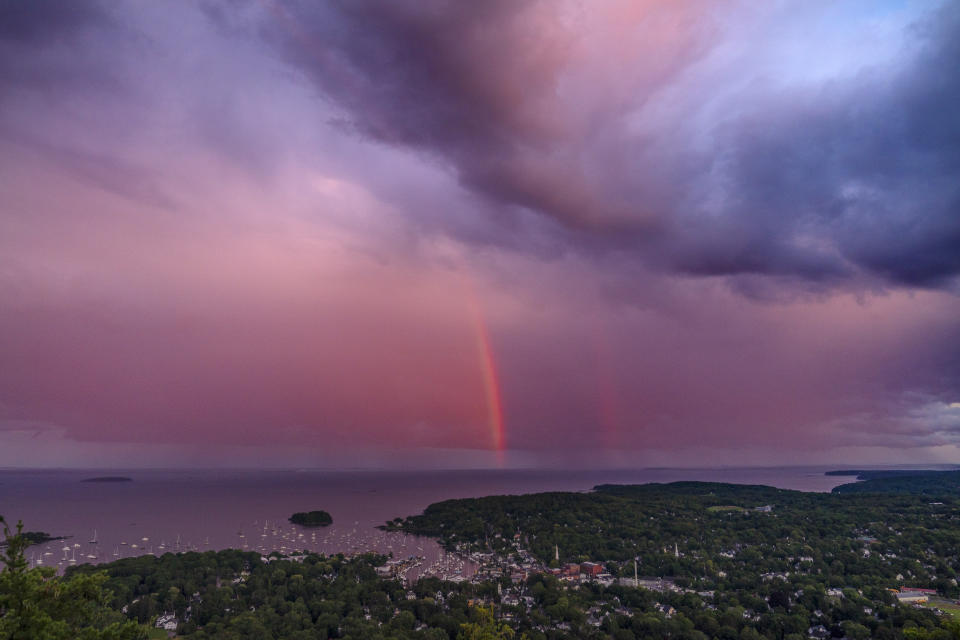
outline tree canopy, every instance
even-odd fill
[[[333,523],[332,517],[328,512],[321,510],[316,510],[308,512],[298,512],[289,517],[289,521],[294,524],[313,527],[318,526],[327,526]]]

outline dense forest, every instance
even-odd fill
[[[543,562],[553,562],[558,550],[561,562],[593,561],[603,563],[613,575],[631,573],[634,557],[642,574],[675,577],[700,589],[750,588],[758,584],[764,576],[788,575],[791,581],[802,580],[833,588],[893,588],[905,585],[934,588],[944,596],[956,598],[960,542],[960,496],[945,496],[935,502],[924,496],[808,493],[757,486],[683,482],[632,486],[603,485],[591,493],[552,493],[453,500],[432,504],[422,514],[386,523],[388,528],[437,537],[449,548],[508,551],[518,535],[523,547]]]
[[[691,640],[719,639],[804,638],[814,619],[835,637],[863,638],[953,638],[946,622],[927,610],[895,606],[892,596],[882,591],[846,589],[842,597],[832,597],[815,584],[804,584],[799,596],[785,584],[773,583],[759,593],[741,589],[715,594],[661,593],[629,587],[588,584],[573,589],[551,575],[539,574],[514,587],[507,579],[476,584],[443,582],[435,578],[422,579],[409,588],[394,580],[379,578],[374,568],[386,558],[368,554],[356,558],[308,556],[299,561],[274,556],[266,563],[256,552],[222,551],[126,559],[98,567],[80,567],[69,571],[70,578],[105,571],[108,577],[103,586],[112,593],[110,604],[135,620],[149,624],[165,613],[176,617],[178,635],[193,638],[281,638],[285,639],[348,638],[394,639],[525,638],[532,640],[585,638],[671,638]],[[517,589],[524,599],[508,604],[508,590]]]
[[[356,557],[309,555],[295,561],[278,555],[263,559],[257,552],[229,551],[175,554],[129,558],[98,567],[85,566],[70,570],[69,575],[106,571],[109,578],[104,585],[112,592],[111,604],[139,622],[150,623],[163,614],[171,614],[178,622],[177,634],[199,639],[266,638],[305,639],[330,638],[457,638],[463,624],[481,622],[477,613],[470,610],[468,599],[485,588],[472,585],[443,585],[437,580],[423,580],[409,592],[400,582],[379,577],[375,568],[386,561],[386,557],[369,554]],[[486,593],[495,593],[495,586],[486,586]],[[437,593],[442,593],[442,603],[437,602]]]
[[[947,497],[960,495],[960,471],[857,471],[857,478],[863,481],[841,485],[833,489],[833,493],[842,494],[865,493],[889,493],[923,495],[934,497]]]

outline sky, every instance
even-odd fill
[[[478,4],[438,0],[206,0],[170,3],[0,0],[0,466],[577,467],[960,463],[960,26],[960,3],[945,2],[489,0]]]

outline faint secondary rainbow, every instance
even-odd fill
[[[591,333],[594,350],[595,362],[595,385],[599,424],[602,431],[603,444],[609,450],[619,449],[620,443],[619,428],[620,424],[619,397],[613,365],[614,357],[608,329],[601,320]]]
[[[492,445],[497,457],[498,464],[503,467],[505,459],[505,424],[499,379],[493,349],[490,342],[488,330],[478,303],[470,287],[467,286],[468,295],[474,328],[487,409],[487,420],[491,436]]]

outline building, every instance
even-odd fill
[[[900,590],[896,595],[899,602],[903,604],[916,604],[928,602],[928,594],[917,591]]]
[[[167,631],[176,631],[178,624],[177,618],[172,614],[165,614],[158,617],[154,627],[163,629]]]

